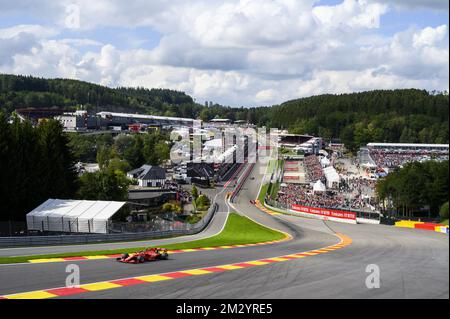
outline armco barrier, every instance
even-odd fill
[[[449,233],[448,228],[449,230],[449,227],[441,224],[431,223],[420,222],[407,220],[402,220],[395,223],[395,227],[412,228],[419,229],[438,232],[441,233],[447,234]]]
[[[437,232],[443,233],[448,235],[449,233],[449,226],[436,226],[435,229],[436,233]]]
[[[240,177],[237,182],[237,186],[234,189],[232,194],[230,198],[230,201],[233,202],[233,201],[236,196],[240,191],[243,185],[252,171],[255,164],[253,163],[251,163],[247,169]]]
[[[108,242],[116,242],[134,240],[157,239],[157,238],[196,234],[203,230],[209,223],[216,211],[218,206],[214,204],[202,220],[195,224],[193,224],[191,229],[176,230],[158,231],[135,233],[109,234],[91,234],[69,235],[43,236],[11,237],[0,237],[0,247],[40,246],[72,244],[84,244]]]
[[[397,221],[395,224],[396,227],[411,228],[415,228],[415,225],[418,224],[423,224],[423,222],[412,221],[408,220],[400,220],[402,221]]]
[[[427,230],[434,231],[436,226],[437,226],[436,224],[428,223],[422,223],[420,224],[416,224],[414,228]]]

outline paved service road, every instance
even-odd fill
[[[77,261],[81,271],[81,282],[85,283],[219,265],[272,257],[319,248],[335,244],[338,240],[333,234],[338,231],[352,238],[353,243],[345,248],[318,255],[255,267],[209,274],[80,294],[71,298],[449,298],[449,240],[447,235],[426,231],[379,225],[351,225],[283,215],[268,215],[249,203],[249,199],[255,199],[262,176],[258,163],[249,178],[233,205],[238,212],[266,225],[288,232],[293,236],[292,240],[272,245],[177,254],[173,255],[169,261],[134,265],[119,264],[112,260]],[[66,263],[46,264],[0,265],[0,295],[64,286]],[[374,263],[380,268],[380,289],[368,289],[365,284],[368,274],[365,267]]]

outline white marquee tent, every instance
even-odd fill
[[[339,186],[340,181],[340,177],[334,167],[330,166],[325,168],[324,167],[323,171],[325,175],[327,187],[329,188],[333,188],[333,185],[337,183]]]
[[[126,204],[126,202],[102,201],[72,200],[49,199],[26,215],[28,230],[34,230],[59,232],[100,233],[108,233],[108,225],[110,218]]]
[[[313,190],[314,194],[316,192],[324,192],[326,191],[326,187],[319,179],[313,186]]]
[[[320,161],[323,168],[324,168],[330,165],[330,161],[327,157],[323,157]]]

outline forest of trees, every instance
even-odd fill
[[[379,90],[358,93],[334,95],[328,94],[294,100],[270,107],[234,108],[216,104],[208,107],[197,103],[189,96],[182,92],[162,89],[127,88],[110,88],[77,80],[57,79],[44,79],[27,76],[0,75],[0,108],[9,114],[17,108],[30,107],[42,108],[57,107],[74,107],[82,105],[91,111],[115,111],[195,118],[206,121],[215,118],[228,118],[232,120],[244,120],[257,125],[283,129],[288,129],[292,133],[320,135],[327,140],[338,137],[352,151],[369,142],[442,143],[448,143],[448,132],[449,104],[448,93],[429,92],[415,89]]]
[[[96,112],[105,111],[113,111],[193,118],[199,118],[206,121],[215,118],[229,118],[233,120],[243,120],[262,125],[268,121],[267,108],[235,108],[222,106],[218,104],[208,107],[194,102],[193,98],[183,92],[165,89],[130,88],[120,87],[114,89],[99,85],[76,80],[64,79],[46,79],[29,76],[21,76],[0,74],[0,109],[9,114],[16,109],[23,108],[71,108],[83,105],[85,109]]]
[[[69,145],[77,162],[99,163],[101,168],[105,167],[113,166],[125,172],[132,169],[138,168],[144,164],[159,165],[164,161],[170,159],[170,143],[169,136],[158,132],[150,132],[146,134],[121,134],[114,138],[109,133],[103,134],[90,135],[74,133],[68,133],[69,141]]]
[[[68,139],[63,133],[61,124],[57,121],[51,120],[43,123],[37,127],[33,127],[29,122],[22,123],[16,118],[11,125],[2,111],[0,114],[0,215],[0,220],[24,220],[24,215],[49,198],[73,198],[78,188],[77,174],[74,169],[74,158],[68,146]]]
[[[410,89],[408,90],[382,90],[349,94],[316,96],[287,102],[271,109],[270,126],[289,129],[291,133],[306,133],[320,136],[326,139],[339,138],[351,150],[355,150],[360,146],[372,142],[431,143],[448,143],[449,98],[447,93],[431,94],[422,90]]]
[[[191,97],[182,92],[164,89],[124,88],[118,88],[114,89],[99,85],[76,80],[62,79],[46,79],[27,76],[5,75],[0,74],[0,109],[9,113],[18,108],[35,107],[33,108],[71,107],[83,105],[88,110],[99,111],[113,111],[149,113],[159,115],[187,116],[198,115],[199,110],[193,102]]]
[[[169,137],[158,133],[126,135],[120,135],[113,139],[110,134],[91,135],[71,134],[64,133],[61,123],[55,120],[44,121],[34,128],[29,121],[21,122],[16,116],[12,123],[8,123],[8,117],[0,110],[0,221],[13,220],[17,221],[24,220],[26,214],[49,198],[68,199],[109,200],[126,200],[128,195],[128,186],[131,181],[127,179],[126,172],[145,164],[158,165],[169,158],[170,146],[167,142]],[[100,171],[93,173],[86,173],[79,177],[74,166],[77,161],[92,162],[99,162]]]
[[[448,202],[449,182],[448,160],[440,162],[435,161],[417,162],[409,163],[393,172],[389,174],[386,178],[379,180],[376,186],[376,190],[378,195],[381,200],[388,199],[399,216],[413,217],[414,212],[418,211],[424,207],[429,207],[428,212],[430,217],[437,217],[441,208],[444,203]]]

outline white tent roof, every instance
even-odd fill
[[[218,138],[219,139],[213,139],[205,142],[204,144],[204,148],[221,148],[222,146],[222,139]]]
[[[324,192],[326,191],[326,187],[319,179],[313,186],[313,192]]]
[[[105,222],[113,216],[126,202],[104,201],[69,200],[49,199],[26,215],[28,229],[54,231],[67,231],[69,223],[76,223],[84,221],[100,221]],[[79,227],[73,227],[70,231],[77,231]],[[106,227],[102,232],[106,231]]]
[[[323,157],[320,161],[323,168],[324,167],[328,166],[330,165],[330,161],[327,157]]]
[[[334,182],[334,181],[338,182],[340,181],[340,177],[336,170],[331,166],[324,168],[323,171],[327,180],[327,181]]]
[[[328,156],[329,155],[327,151],[323,150],[319,150],[319,154],[321,154],[325,156]]]

